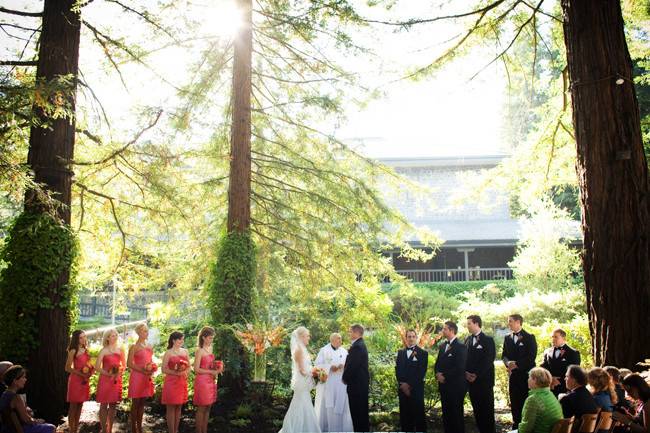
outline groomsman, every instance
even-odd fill
[[[565,377],[567,370],[570,365],[580,365],[580,353],[566,344],[566,332],[559,328],[553,331],[552,338],[552,347],[544,351],[542,367],[550,371],[553,378],[551,385],[551,389],[555,396],[566,393],[567,389],[565,381]]]
[[[398,391],[400,412],[401,432],[427,432],[425,413],[424,398],[424,381],[428,364],[428,352],[417,346],[418,336],[415,330],[410,329],[406,332],[407,348],[398,351],[396,361],[396,376],[399,387]]]
[[[465,376],[467,356],[467,348],[456,337],[459,328],[453,321],[446,321],[442,333],[447,340],[446,344],[441,345],[435,365],[436,378],[439,384],[442,408],[443,427],[445,433],[464,433],[464,415],[463,406],[466,389],[466,381]]]
[[[512,333],[506,336],[504,342],[502,355],[502,359],[504,364],[508,370],[509,378],[509,393],[513,422],[513,429],[517,429],[518,425],[521,420],[523,405],[529,391],[528,384],[528,373],[535,365],[535,361],[537,350],[537,345],[535,337],[522,329],[523,319],[521,315],[517,314],[509,315],[508,321],[508,325]]]
[[[494,396],[495,373],[494,366],[496,351],[494,339],[482,332],[482,319],[477,315],[470,315],[467,319],[467,325],[470,335],[465,341],[468,352],[465,376],[468,383],[469,394],[472,405],[477,426],[480,433],[495,433]]]
[[[352,343],[346,359],[343,372],[342,381],[346,384],[350,410],[355,433],[356,432],[366,432],[370,431],[369,422],[369,382],[368,353],[363,339],[364,329],[359,323],[351,326],[349,333]]]

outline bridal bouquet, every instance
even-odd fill
[[[328,377],[327,373],[324,369],[316,367],[312,369],[312,376],[317,383],[324,383],[326,382]]]

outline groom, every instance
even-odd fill
[[[352,343],[345,362],[342,380],[347,386],[347,390],[351,415],[355,432],[366,432],[370,431],[369,420],[369,384],[368,353],[363,339],[364,329],[359,323],[351,326],[349,333]]]

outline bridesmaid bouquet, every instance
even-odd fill
[[[146,373],[151,374],[155,373],[156,372],[158,368],[157,364],[153,362],[148,362],[150,363],[145,364],[144,369]]]
[[[189,368],[189,362],[184,359],[180,359],[174,362],[170,360],[169,364],[169,368],[177,372],[183,372]]]
[[[316,367],[312,369],[312,376],[318,384],[319,383],[325,383],[327,380],[328,376],[325,370],[324,369]]]
[[[216,360],[212,362],[209,369],[219,371],[219,373],[220,375],[224,368],[224,364],[223,361],[219,360]]]
[[[94,373],[94,367],[89,361],[88,363],[84,365],[81,369],[81,373],[85,375],[90,376]],[[82,385],[86,385],[88,383],[87,378],[85,378],[81,381]]]
[[[119,370],[120,372],[119,366],[114,366],[110,368],[110,373],[114,375],[117,375],[119,374]],[[114,379],[114,384],[117,384],[118,382],[117,376]]]

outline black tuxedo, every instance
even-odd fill
[[[507,335],[504,340],[502,359],[505,365],[510,361],[515,361],[518,367],[512,371],[509,377],[509,394],[513,419],[513,429],[517,428],[521,418],[524,401],[527,398],[529,389],[527,384],[529,371],[535,366],[535,362],[537,351],[537,345],[535,337],[522,329],[519,334],[515,343],[513,334]]]
[[[472,334],[464,341],[468,351],[467,360],[466,371],[478,375],[473,383],[468,381],[468,386],[469,394],[472,405],[477,426],[480,433],[495,433],[494,396],[495,373],[494,366],[494,361],[496,357],[496,351],[494,339],[481,332],[476,337],[476,341]]]
[[[435,372],[444,374],[445,383],[439,383],[442,408],[443,427],[445,433],[464,433],[464,413],[463,408],[464,398],[466,391],[466,381],[465,376],[467,357],[467,348],[456,337],[446,350],[448,343],[442,344],[439,350],[438,357],[435,364]]]
[[[559,379],[560,384],[551,390],[557,397],[559,394],[567,392],[565,381],[565,376],[569,365],[580,365],[581,360],[579,352],[565,344],[559,348],[552,347],[544,351],[542,367],[550,371],[551,375]],[[555,356],[557,350],[558,357]]]
[[[579,421],[584,414],[589,414],[598,413],[599,409],[592,395],[585,386],[581,386],[566,394],[560,401],[562,407],[564,419],[565,418],[575,417],[575,420]],[[572,431],[575,432],[579,430],[580,422],[575,422]]]
[[[407,353],[407,348],[399,350],[397,354],[395,371],[398,384],[407,383],[410,387],[410,396],[406,396],[398,387],[398,394],[399,398],[401,431],[406,432],[427,432],[425,413],[424,400],[424,381],[428,365],[428,352],[415,345],[408,358]]]
[[[351,345],[346,360],[342,377],[343,382],[347,385],[347,391],[351,415],[355,432],[366,432],[370,431],[369,422],[369,384],[368,353],[363,339],[360,338]]]

